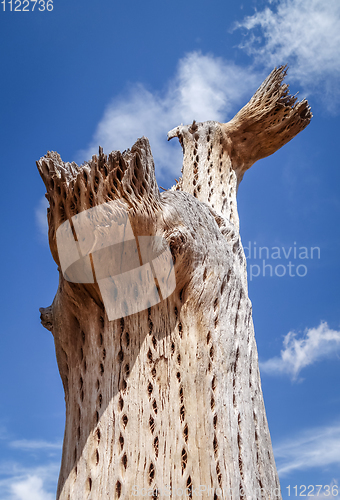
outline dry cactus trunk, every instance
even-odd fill
[[[247,105],[228,123],[207,122],[178,127],[169,133],[169,139],[178,136],[184,151],[183,176],[172,189],[160,194],[154,174],[154,166],[148,140],[143,137],[127,153],[113,152],[107,157],[101,151],[86,165],[63,163],[58,153],[50,152],[36,163],[47,189],[50,248],[60,274],[59,288],[51,307],[41,310],[43,325],[53,333],[58,364],[65,391],[66,407],[66,425],[57,499],[76,500],[130,499],[145,496],[156,498],[247,499],[277,499],[281,497],[262,395],[250,300],[247,293],[246,262],[239,234],[236,191],[245,171],[257,160],[273,153],[308,125],[311,115],[307,101],[297,102],[283,82],[285,67],[273,71]],[[142,311],[110,321],[97,283],[74,283],[66,280],[61,269],[55,233],[61,224],[83,211],[117,199],[125,205],[135,238],[157,235],[165,239],[171,250],[176,280],[176,290],[157,304]]]

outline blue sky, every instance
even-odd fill
[[[49,150],[58,151],[64,161],[84,162],[102,145],[105,152],[129,147],[142,135],[149,137],[154,155],[158,183],[168,189],[181,172],[181,148],[175,141],[167,142],[166,132],[183,122],[207,120],[228,121],[248,100],[274,66],[289,63],[287,79],[292,92],[309,99],[314,117],[306,130],[272,156],[255,164],[245,175],[239,189],[238,200],[242,239],[248,258],[249,286],[267,415],[284,499],[304,492],[302,485],[331,485],[335,494],[340,478],[340,394],[339,219],[340,215],[338,138],[340,130],[340,3],[336,0],[275,0],[156,2],[75,1],[55,0],[53,11],[10,12],[9,2],[0,5],[1,70],[1,209],[3,214],[0,361],[0,500],[51,500],[55,496],[64,426],[64,397],[56,363],[52,335],[40,325],[39,308],[50,305],[57,289],[58,273],[47,244],[45,190],[34,163]],[[324,487],[317,498],[332,498]]]

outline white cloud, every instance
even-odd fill
[[[245,104],[242,100],[248,92],[246,99],[250,98],[260,82],[251,71],[212,55],[203,55],[198,52],[193,52],[186,55],[179,63],[176,75],[163,92],[152,93],[141,84],[135,84],[126,95],[115,98],[108,106],[99,124],[89,147],[78,153],[78,162],[89,160],[93,154],[97,154],[99,144],[104,148],[104,152],[109,153],[113,150],[123,150],[131,147],[139,136],[147,136],[150,142],[156,166],[156,173],[164,178],[169,172],[174,176],[179,173],[182,162],[182,154],[180,146],[167,142],[167,131],[182,123],[189,124],[194,120],[199,121],[212,120],[223,121],[232,118],[231,113],[236,112],[235,105]]]
[[[54,449],[61,450],[62,448],[62,442],[53,443],[45,441],[39,440],[30,440],[25,439],[21,440],[16,440],[9,443],[10,447],[23,450],[47,450]]]
[[[278,472],[281,478],[297,470],[304,470],[316,467],[321,468],[329,466],[340,466],[340,456],[339,452],[340,446],[340,424],[337,425],[313,428],[307,430],[291,439],[284,441],[273,447],[274,454]]]
[[[40,235],[44,237],[46,239],[47,237],[48,231],[47,210],[48,206],[49,208],[49,203],[45,197],[42,197],[38,205],[35,210],[35,213],[36,223],[38,227]]]
[[[47,465],[35,467],[24,467],[20,464],[15,462],[11,463],[7,462],[5,463],[0,463],[0,500],[51,500],[55,499],[55,494],[60,464],[55,463],[51,463]]]
[[[291,79],[295,79],[302,83],[306,92],[316,89],[329,97],[339,93],[338,84],[340,73],[340,2],[336,0],[277,0],[270,2],[272,6],[256,12],[244,20],[236,26],[246,28],[250,34],[242,46],[249,54],[254,55],[256,62],[261,62],[270,67],[288,63],[290,67],[289,75]]]
[[[340,349],[340,331],[333,330],[329,328],[327,322],[321,322],[317,328],[306,329],[303,336],[297,339],[297,334],[293,332],[289,332],[285,337],[283,343],[284,348],[281,352],[281,356],[272,358],[264,362],[260,362],[260,368],[262,372],[274,374],[287,373],[295,380],[302,369],[309,365],[335,355]]]
[[[13,495],[13,500],[54,500],[54,495],[45,491],[43,486],[43,482],[41,478],[36,476],[29,476],[28,478],[11,484],[11,491]]]

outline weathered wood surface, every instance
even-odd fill
[[[113,200],[123,200],[135,236],[162,236],[169,244],[174,262],[176,289],[169,297],[143,311],[109,322],[97,283],[85,284],[66,281],[59,266],[60,282],[52,307],[41,310],[43,325],[53,333],[58,364],[65,391],[66,409],[66,426],[57,498],[61,500],[79,500],[128,499],[151,495],[155,498],[186,498],[247,500],[281,498],[262,394],[250,302],[247,291],[246,262],[239,234],[236,192],[245,171],[257,160],[274,152],[308,125],[311,115],[307,101],[296,103],[283,82],[285,67],[274,70],[247,105],[228,123],[207,122],[177,127],[169,133],[169,139],[177,136],[182,144],[184,155],[182,177],[172,189],[160,194],[155,177],[153,161],[148,140],[142,137],[124,154],[116,151],[107,156],[101,152],[85,165],[63,163],[59,155],[51,151],[36,163],[46,186],[50,207],[48,214],[50,247],[54,259],[60,267],[56,238],[57,227],[78,213]]]

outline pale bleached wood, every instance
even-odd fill
[[[228,123],[207,122],[178,127],[169,133],[169,138],[178,136],[184,151],[182,177],[173,189],[160,194],[155,177],[153,161],[148,141],[144,137],[125,153],[113,152],[107,158],[102,150],[85,165],[63,163],[58,153],[50,152],[36,163],[45,183],[50,207],[48,214],[50,247],[54,260],[60,265],[55,232],[62,223],[78,213],[111,200],[120,199],[127,205],[134,235],[161,235],[169,244],[175,265],[176,289],[168,298],[144,311],[113,321],[108,320],[97,284],[77,284],[65,281],[60,270],[59,288],[51,307],[41,310],[43,325],[53,333],[58,364],[65,391],[66,421],[62,461],[57,496],[59,500],[103,500],[141,498],[143,493],[158,498],[182,498],[253,500],[281,498],[262,394],[250,302],[247,291],[246,263],[238,229],[236,192],[245,170],[258,159],[272,153],[292,138],[309,123],[311,116],[307,101],[296,103],[282,82],[286,68],[274,70],[247,105]]]

